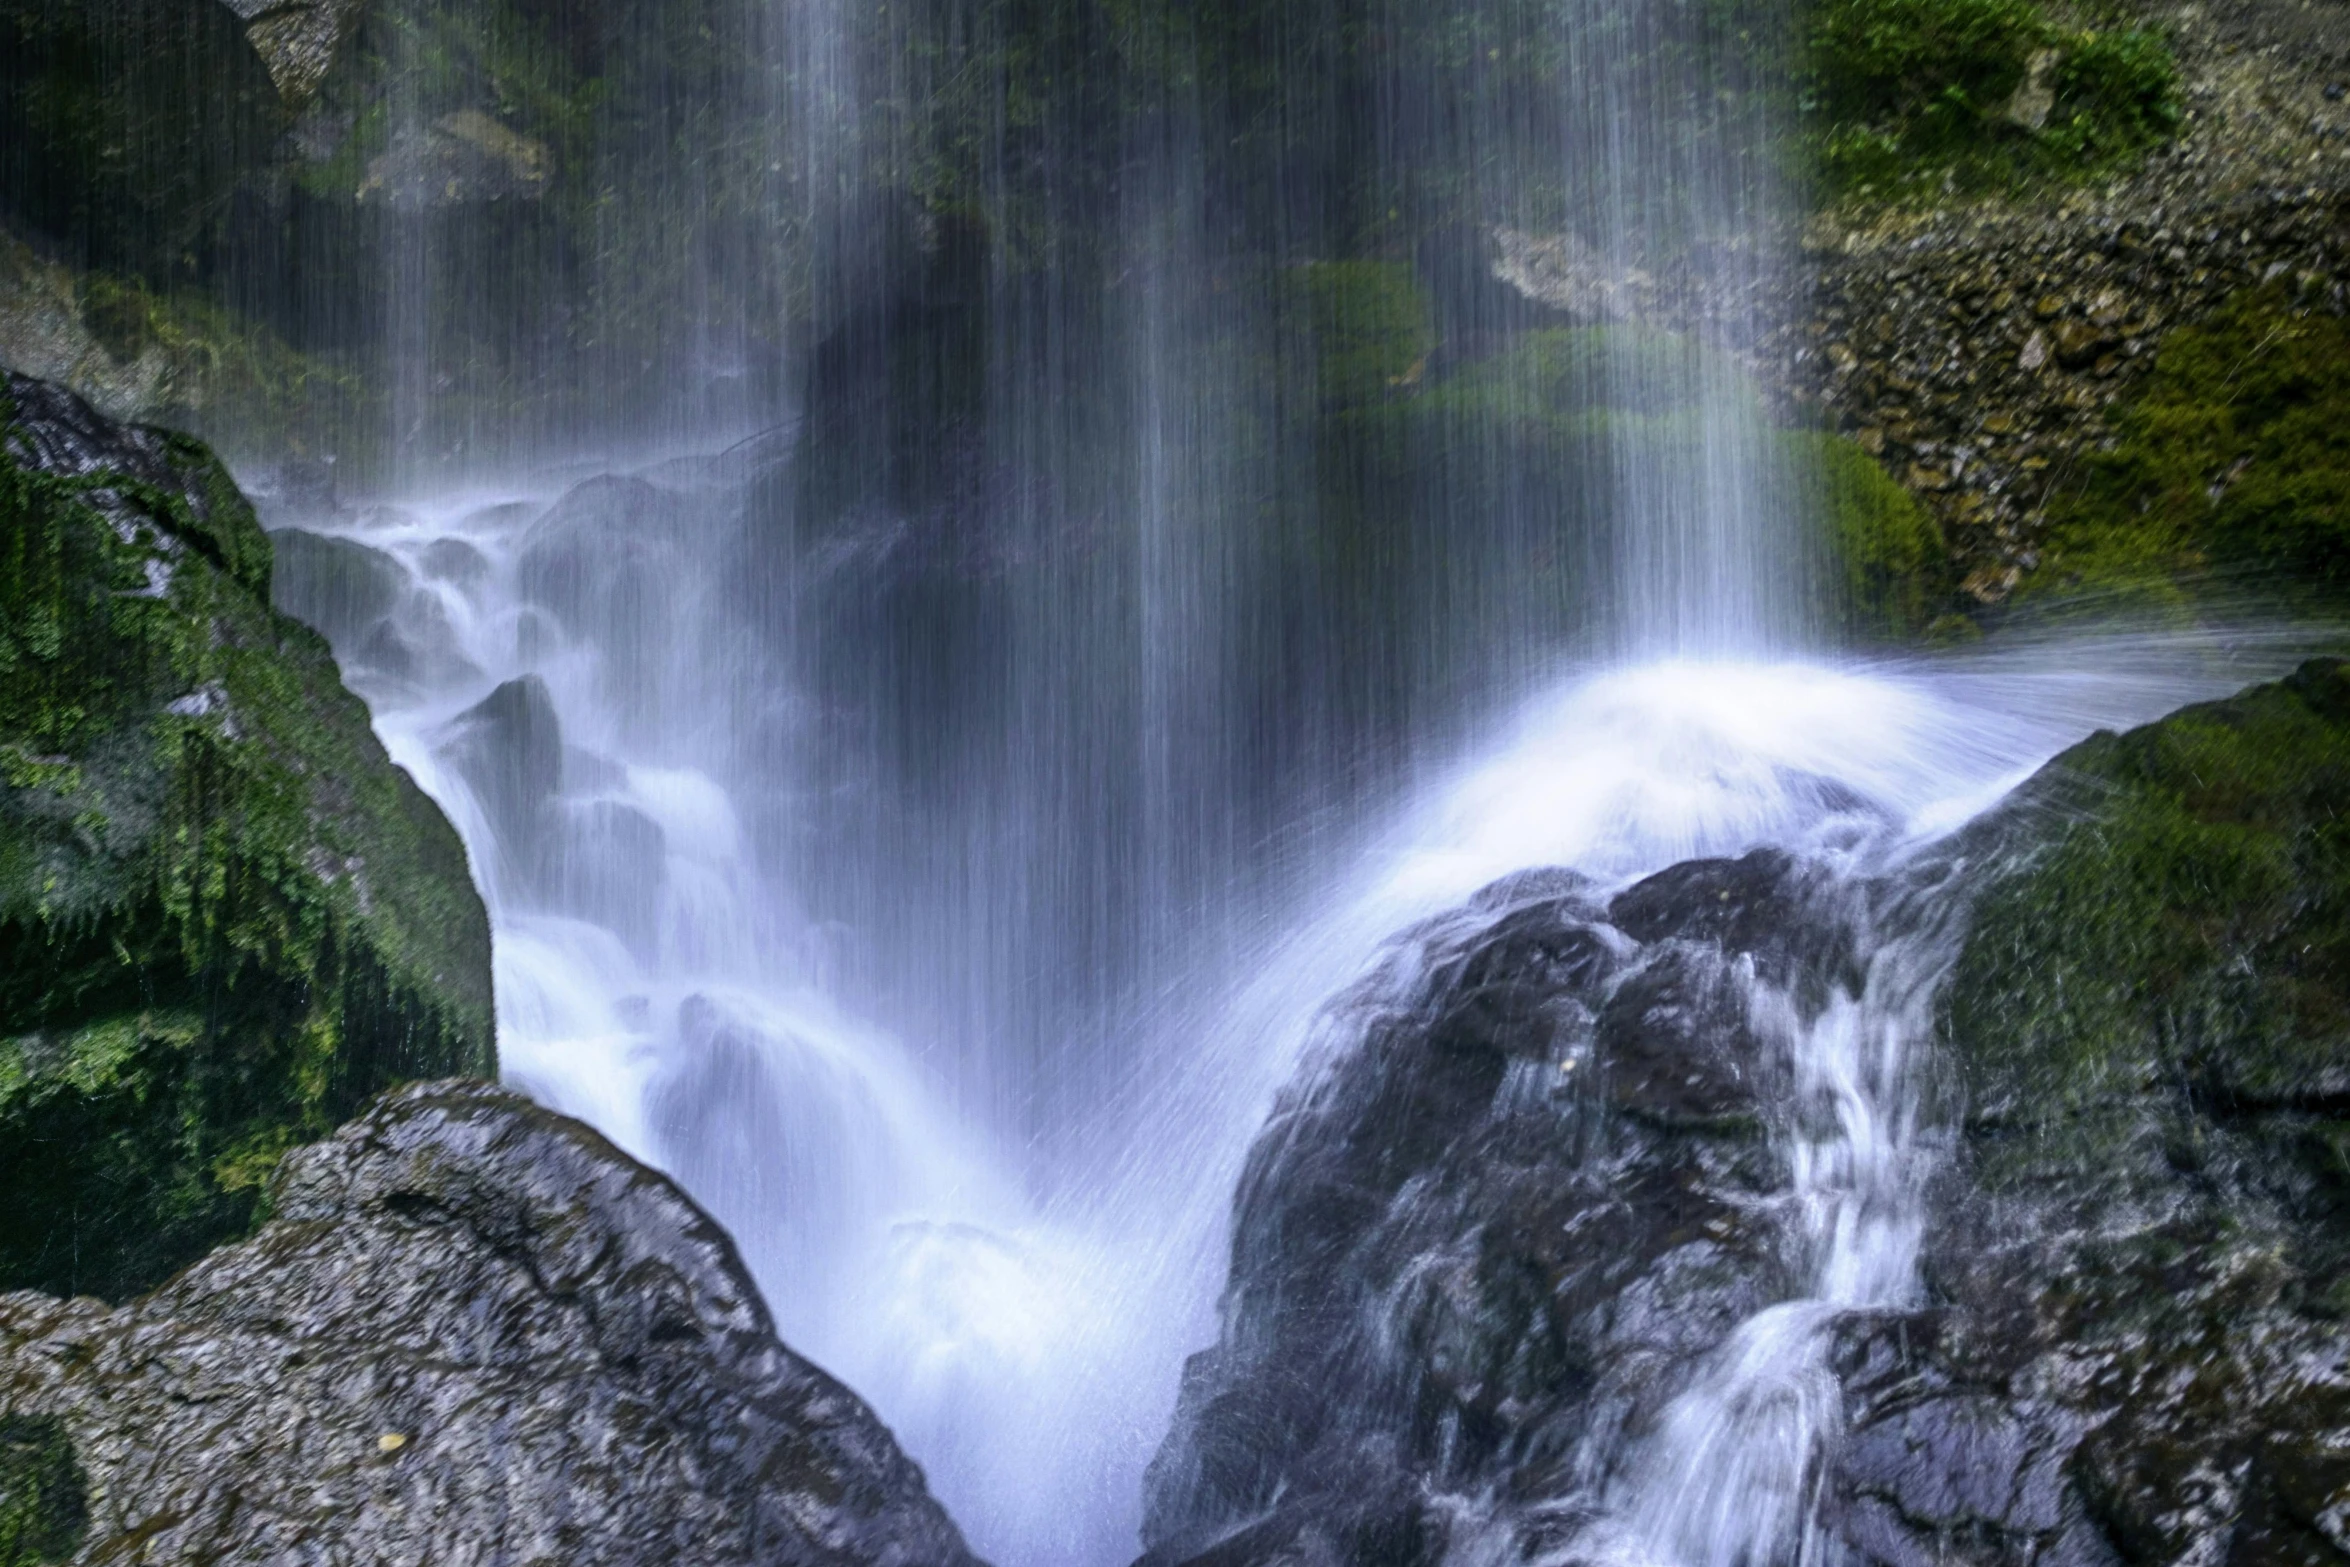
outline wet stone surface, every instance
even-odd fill
[[[727,1236],[672,1185],[582,1126],[488,1085],[443,1081],[402,1090],[280,1170],[274,1219],[249,1241],[217,1251],[149,1297],[119,1309],[31,1294],[0,1297],[0,1435],[28,1453],[0,1479],[78,1477],[79,1495],[51,1478],[46,1527],[79,1545],[74,1562],[786,1563],[958,1567],[973,1560],[913,1465],[857,1396],[783,1346]],[[36,1440],[62,1427],[71,1458]]]
[[[1925,909],[1969,911],[1931,1017],[1923,1084],[1933,1154],[1918,1292],[1900,1308],[1846,1314],[1831,1331],[1843,1415],[1814,1460],[1814,1543],[1855,1564],[2322,1564],[2350,1552],[2350,1342],[2342,1281],[2350,1248],[2349,1014],[2350,846],[2336,804],[2350,786],[2350,665],[2319,659],[2289,679],[2067,752],[1999,809],[1909,868],[1843,891],[1775,853],[1677,866],[1607,900],[1562,873],[1514,879],[1414,933],[1341,1011],[1347,1043],[1290,1092],[1254,1153],[1240,1197],[1222,1338],[1189,1366],[1175,1428],[1153,1471],[1146,1562],[1407,1564],[1459,1559],[1585,1561],[1674,1395],[1743,1318],[1810,1288],[1788,1260],[1790,1064],[1741,997],[1752,979],[1804,1010],[1856,984],[1862,937]]]
[[[1796,861],[1771,852],[1678,867],[1605,901],[1572,878],[1516,879],[1408,938],[1386,975],[1347,1004],[1359,1042],[1290,1094],[1255,1151],[1242,1188],[1223,1340],[1190,1365],[1174,1432],[1153,1470],[1146,1536],[1151,1561],[1435,1561],[1450,1531],[1440,1495],[1557,1504],[1540,1522],[1554,1528],[1591,1489],[1589,1467],[1615,1433],[1653,1419],[1692,1363],[1748,1315],[1788,1293],[1771,1204],[1787,1179],[1765,1125],[1790,1088],[1782,1053],[1747,1026],[1747,979],[1849,966],[1848,941]]]

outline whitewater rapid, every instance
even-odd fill
[[[1901,659],[1701,661],[1540,669],[1490,703],[1507,717],[1459,756],[1426,754],[1377,814],[1315,841],[1351,844],[1337,864],[1292,867],[1280,910],[1198,945],[1144,978],[1114,1037],[1084,1042],[1120,1065],[1046,1138],[961,1090],[968,1039],[899,1037],[880,1024],[837,958],[843,942],[760,850],[744,802],[776,796],[738,743],[747,715],[809,696],[774,688],[776,664],[743,659],[721,604],[731,490],[693,463],[666,463],[631,477],[632,525],[619,533],[562,478],[279,521],[367,546],[397,570],[383,624],[340,629],[337,652],[392,754],[443,805],[465,838],[494,921],[501,1068],[510,1081],[675,1174],[735,1233],[789,1341],[856,1387],[892,1426],[981,1553],[1000,1563],[1100,1567],[1133,1557],[1143,1470],[1166,1429],[1183,1358],[1213,1338],[1230,1199],[1247,1149],[1278,1089],[1327,1050],[1325,1005],[1373,968],[1394,935],[1517,870],[1564,865],[1618,885],[1682,860],[1772,845],[1864,870],[1951,831],[2092,729],[2136,723],[2282,668],[2284,639],[2107,634]],[[1780,1025],[1822,1115],[1796,1147],[1813,1292],[1740,1331],[1619,1501],[1625,1555],[1693,1567],[1740,1559],[1726,1528],[1655,1503],[1743,1464],[1794,1471],[1730,1496],[1792,1495],[1809,1460],[1785,1447],[1832,1436],[1834,1387],[1803,1347],[1834,1312],[1898,1304],[1912,1286],[1921,1209],[1909,1072],[1933,978],[1931,957],[1885,967],[1882,990]],[[481,704],[542,693],[560,729],[560,761],[531,829],[557,848],[511,842],[513,805],[484,797],[479,745],[503,743]],[[883,952],[893,986],[918,988],[951,954]],[[1778,1414],[1737,1422],[1773,1376],[1791,1385]],[[1771,1437],[1787,1409],[1804,1431]]]

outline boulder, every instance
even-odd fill
[[[291,1154],[273,1182],[274,1218],[249,1240],[217,1251],[148,1297],[117,1309],[25,1293],[0,1299],[0,1483],[20,1470],[34,1479],[48,1559],[75,1561],[696,1563],[696,1567],[978,1567],[914,1466],[857,1396],[782,1344],[728,1237],[668,1179],[632,1161],[588,1128],[487,1084],[439,1081],[397,1090],[327,1140]]]
[[[1444,1557],[1461,1498],[1488,1514],[1529,1498],[1593,1498],[1581,1461],[1627,1425],[1653,1419],[1694,1360],[1788,1287],[1766,1201],[1787,1183],[1766,1131],[1790,1092],[1781,1055],[1750,1026],[1742,1000],[1745,975],[1850,966],[1843,919],[1799,863],[1769,851],[1677,867],[1613,897],[1566,874],[1513,878],[1402,941],[1381,980],[1343,1004],[1356,1042],[1288,1093],[1253,1153],[1240,1191],[1222,1339],[1187,1368],[1174,1429],[1150,1471],[1145,1530],[1148,1561],[1432,1563]]]
[[[1929,1203],[1916,1302],[1833,1318],[1824,1352],[1843,1394],[1805,1471],[1817,1553],[1867,1567],[1949,1562],[2304,1564],[2350,1551],[2350,874],[2350,663],[2319,659],[2286,680],[2076,747],[1955,838],[1875,880],[1841,883],[1772,852],[1674,867],[1608,899],[1557,874],[1513,879],[1410,935],[1336,1017],[1349,1041],[1288,1093],[1253,1153],[1240,1195],[1221,1338],[1187,1368],[1175,1426],[1150,1475],[1148,1562],[1413,1564],[1448,1559],[1588,1559],[1673,1396],[1752,1312],[1805,1293],[1780,1228],[1804,1098],[1745,991],[1756,980],[1800,1017],[1863,985],[1863,932],[1922,931],[1923,1153]]]
[[[1923,1559],[1953,1529],[2021,1557],[2040,1550],[2092,1561],[2306,1563],[2350,1551],[2350,1126],[2350,838],[2339,805],[2350,793],[2350,664],[2319,659],[2287,679],[2129,733],[2100,735],[2060,757],[1959,844],[1974,885],[1972,924],[1941,1002],[1944,1058],[1959,1098],[1960,1185],[1933,1231],[1925,1266],[1936,1308],[1913,1322],[1854,1328],[1848,1381],[1857,1427],[1839,1502],[1887,1562]]]
[[[62,388],[10,375],[0,416],[0,1176],[12,1198],[0,1220],[0,1285],[121,1298],[152,1286],[217,1243],[249,1232],[264,1213],[263,1181],[284,1149],[328,1130],[387,1085],[411,1078],[493,1070],[488,923],[454,830],[384,751],[317,635],[270,609],[271,545],[223,468],[194,440],[105,420]]]

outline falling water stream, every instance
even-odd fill
[[[957,1089],[956,1040],[899,1037],[862,1010],[830,931],[748,852],[738,735],[746,701],[777,701],[727,657],[723,537],[738,478],[719,460],[421,498],[312,523],[397,579],[369,630],[342,625],[339,652],[393,752],[446,807],[467,841],[494,918],[502,1068],[511,1080],[683,1178],[735,1232],[789,1340],[859,1388],[891,1423],[982,1552],[1004,1563],[1114,1563],[1133,1554],[1142,1470],[1166,1427],[1181,1359],[1213,1335],[1226,1215],[1242,1158],[1276,1090],[1310,1057],[1322,1006],[1372,966],[1390,935],[1518,869],[1562,864],[1617,884],[1682,860],[1776,844],[1850,876],[1879,871],[1978,812],[2053,752],[2096,727],[2136,722],[2266,672],[2272,654],[2179,637],[2078,639],[1964,657],[1867,662],[1665,660],[1559,670],[1458,760],[1429,762],[1419,787],[1355,830],[1335,867],[1294,878],[1286,909],[1215,945],[1171,951],[1107,1045],[1133,1064],[1047,1140]],[[1864,989],[1807,1009],[1754,982],[1755,1021],[1796,1066],[1799,1112],[1783,1138],[1793,1180],[1787,1243],[1809,1290],[1750,1319],[1700,1367],[1640,1450],[1613,1460],[1609,1515],[1583,1547],[1625,1561],[1708,1567],[1798,1559],[1817,1457],[1839,1418],[1824,1329],[1840,1313],[1903,1304],[1926,1216],[1914,1064],[1949,935],[1930,921],[1875,937]]]

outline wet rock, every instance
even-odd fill
[[[564,812],[563,829],[549,879],[552,904],[616,931],[638,951],[652,950],[660,907],[659,891],[665,874],[667,845],[663,829],[640,810],[613,800],[594,800]]]
[[[400,210],[415,211],[513,201],[534,201],[544,194],[550,173],[550,156],[544,144],[512,129],[481,109],[466,108],[444,115],[428,125],[396,134],[389,148],[370,162],[357,194],[361,202],[382,202]]]
[[[1855,1563],[2298,1564],[2333,1560],[2350,1514],[2350,1083],[2350,843],[2336,817],[2350,786],[2350,663],[2321,659],[2285,681],[2069,751],[1995,813],[1888,880],[1843,891],[1774,853],[1676,866],[1600,903],[1574,878],[1519,877],[1422,930],[1343,1011],[1353,1041],[1288,1093],[1253,1154],[1240,1196],[1221,1338],[1188,1366],[1174,1429],[1151,1474],[1147,1561],[1209,1564],[1589,1558],[1588,1526],[1672,1393],[1740,1320],[1796,1290],[1771,1213],[1789,1178],[1767,1135],[1806,1113],[1759,994],[1802,1015],[1858,990],[1857,933],[1917,920],[1955,943],[1937,1014],[1924,1305],[1849,1315],[1832,1329],[1843,1419],[1817,1470],[1820,1547]]]
[[[560,721],[544,679],[529,674],[502,683],[478,704],[451,721],[439,740],[438,751],[455,767],[489,818],[500,847],[521,865],[535,868],[552,830],[551,811],[564,779],[564,748]]]
[[[0,1285],[126,1297],[259,1222],[266,1172],[287,1145],[322,1134],[390,1083],[492,1067],[489,929],[456,833],[385,753],[318,636],[270,608],[271,542],[212,454],[185,436],[113,423],[57,387],[11,375],[0,433],[0,535],[23,547],[0,593],[0,977],[0,1239]]]
[[[1956,1531],[2022,1560],[2291,1563],[2327,1560],[2350,1497],[2350,1349],[2341,1331],[2350,1219],[2342,1178],[2343,1072],[2350,1067],[2350,862],[2331,804],[2350,788],[2350,665],[2325,659],[2278,683],[2070,750],[1956,845],[1975,912],[1942,1003],[1943,1048],[1965,1110],[1958,1162],[1924,1261],[1936,1311],[1925,1318],[1851,1325],[1852,1436],[1838,1463],[1838,1515],[1867,1526],[1874,1560],[1927,1559]]]
[[[433,539],[422,552],[420,563],[424,571],[432,577],[467,587],[475,585],[487,576],[490,569],[488,558],[476,547],[461,539],[445,536]]]
[[[6,1433],[62,1430],[87,1491],[74,1560],[292,1560],[662,1562],[971,1567],[960,1537],[884,1427],[851,1392],[784,1347],[727,1236],[668,1180],[630,1160],[589,1129],[487,1084],[429,1083],[398,1092],[324,1142],[291,1155],[274,1181],[274,1219],[250,1240],[214,1253],[149,1297],[119,1309],[23,1294],[0,1298],[0,1471],[10,1470]]]
[[[246,24],[246,36],[268,72],[287,108],[298,110],[313,100],[357,27],[364,7],[361,0],[230,0],[220,0]]]
[[[1778,1044],[1751,1025],[1744,979],[1762,952],[1789,974],[1844,939],[1784,855],[1678,866],[1599,905],[1576,877],[1516,877],[1420,932],[1391,958],[1386,980],[1341,1007],[1354,1044],[1287,1094],[1252,1156],[1240,1195],[1222,1338],[1188,1367],[1174,1430],[1151,1470],[1145,1537],[1153,1562],[1437,1561],[1449,1536],[1438,1494],[1591,1500],[1589,1463],[1604,1465],[1610,1433],[1652,1418],[1692,1364],[1781,1289],[1766,1198],[1786,1180],[1764,1128],[1789,1087]],[[1808,924],[1816,943],[1786,936]]]
[[[378,628],[399,607],[409,588],[408,572],[390,556],[357,541],[287,527],[270,535],[275,559],[273,597],[276,608],[307,623],[337,645],[358,643]]]

